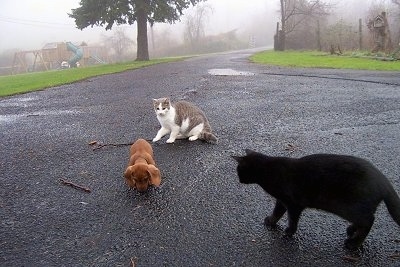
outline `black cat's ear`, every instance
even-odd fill
[[[240,163],[243,158],[244,157],[236,156],[231,156],[232,158],[236,160],[236,161]]]
[[[257,152],[250,149],[245,149],[246,155],[251,155],[249,154],[257,153]]]

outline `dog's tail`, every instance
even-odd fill
[[[200,139],[201,139],[209,143],[211,143],[216,144],[218,141],[217,137],[213,134],[212,133],[207,131],[202,131],[200,135]]]

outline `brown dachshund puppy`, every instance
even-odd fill
[[[142,139],[138,139],[130,148],[130,159],[127,167],[124,173],[125,180],[128,185],[132,188],[136,188],[140,192],[146,191],[149,185],[154,185],[158,187],[161,182],[161,177],[159,169],[155,166],[155,162],[153,158],[153,151],[151,146],[146,140]]]

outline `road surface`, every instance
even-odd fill
[[[297,234],[292,238],[283,237],[286,215],[274,231],[263,226],[264,216],[273,209],[273,200],[256,185],[239,184],[232,155],[243,155],[245,147],[275,156],[299,157],[313,153],[334,153],[355,155],[372,161],[392,182],[396,190],[400,194],[400,73],[320,69],[297,69],[258,65],[249,62],[248,57],[255,51],[247,50],[197,57],[179,62],[157,65],[137,70],[91,78],[84,81],[36,92],[0,99],[0,266],[144,266],[355,266],[400,266],[400,228],[391,218],[383,204],[377,210],[375,223],[362,249],[351,253],[343,247],[347,222],[336,216],[315,210],[306,210],[302,215]],[[127,189],[122,176],[128,160],[129,146],[106,146],[95,150],[88,143],[96,141],[100,144],[122,144],[132,142],[138,138],[153,139],[159,127],[152,105],[152,98],[169,96],[174,100],[184,99],[193,102],[204,110],[219,141],[217,145],[181,140],[173,144],[165,144],[166,138],[153,145],[156,161],[162,173],[161,187],[142,193]],[[60,178],[89,188],[90,193],[61,184]]]

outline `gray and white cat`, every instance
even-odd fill
[[[157,118],[161,125],[162,126],[153,140],[154,143],[170,132],[170,135],[166,142],[169,143],[173,143],[177,139],[187,138],[191,141],[199,139],[212,143],[216,143],[218,138],[213,134],[207,118],[201,109],[191,103],[184,101],[178,101],[172,104],[169,98],[161,98],[157,99],[153,99],[153,103]]]

